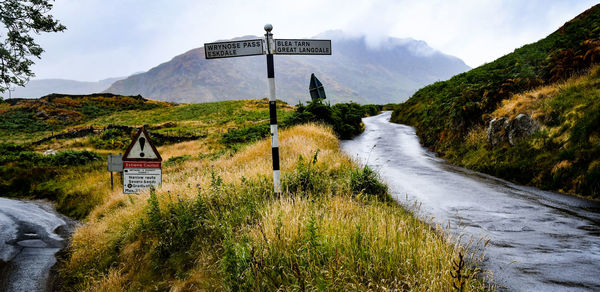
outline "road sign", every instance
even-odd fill
[[[123,174],[123,190],[125,194],[132,194],[151,187],[157,186],[161,183],[162,179],[162,172],[160,168],[125,168]]]
[[[123,170],[123,166],[122,155],[117,155],[109,154],[108,157],[108,171],[111,172],[122,172]]]
[[[123,158],[124,161],[162,161],[162,159],[156,148],[151,141],[147,132],[143,126],[134,137],[132,142],[124,153]]]
[[[316,77],[313,72],[311,75],[311,79],[309,85],[309,92],[311,96],[312,100],[325,99],[326,97],[323,85],[322,84]]]
[[[274,67],[274,59],[273,54],[306,55],[331,55],[331,40],[295,39],[284,39],[274,40],[272,32],[273,26],[267,23],[264,27],[266,32],[264,43],[261,39],[253,40],[210,43],[205,44],[205,59],[223,58],[266,54],[267,73],[267,77],[269,88],[269,103],[271,142],[273,165],[273,181],[274,193],[281,193],[280,176],[279,145],[278,141],[275,80]],[[262,47],[266,43],[266,50]]]
[[[261,55],[265,54],[263,47],[263,39],[254,39],[252,40],[247,40],[224,42],[205,43],[204,46],[206,59],[223,58],[236,57],[257,55]]]
[[[136,134],[123,156],[123,193],[128,194],[136,193],[141,190],[160,185],[162,181],[162,159],[144,127],[142,127]]]
[[[274,39],[275,47],[274,54],[304,55],[332,55],[331,46],[331,40],[298,39]]]

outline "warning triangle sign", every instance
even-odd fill
[[[132,161],[162,161],[162,158],[151,140],[147,132],[143,126],[136,134],[133,139],[131,143],[128,147],[123,156],[123,160]]]

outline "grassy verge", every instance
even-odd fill
[[[337,139],[330,128],[316,125],[302,125],[283,130],[280,135],[283,193],[279,196],[272,196],[270,144],[265,140],[243,147],[234,154],[216,158],[196,157],[180,160],[165,168],[162,187],[133,196],[111,191],[103,204],[95,208],[87,218],[87,223],[76,230],[60,275],[66,290],[120,291],[125,290],[158,290],[189,291],[204,289],[217,290],[386,290],[451,290],[454,285],[468,291],[486,289],[471,261],[459,268],[455,264],[462,254],[469,258],[474,256],[437,229],[418,220],[390,199],[386,189],[368,168],[360,169],[339,150]],[[174,158],[189,155],[190,148],[174,145],[167,149]],[[186,146],[201,148],[207,145],[189,144]]]
[[[600,66],[596,66],[583,74],[551,85],[539,87],[523,93],[514,95],[505,101],[492,113],[492,117],[503,117],[512,118],[521,113],[525,113],[532,117],[540,127],[539,131],[532,136],[513,145],[506,144],[494,147],[488,146],[486,142],[486,129],[482,127],[473,127],[468,133],[463,144],[446,149],[443,155],[453,163],[520,183],[596,199],[600,197]]]

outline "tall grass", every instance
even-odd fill
[[[521,113],[529,113],[540,127],[540,131],[513,146],[488,147],[486,140],[486,129],[479,126],[473,127],[465,138],[465,143],[451,151],[446,151],[450,160],[463,166],[524,184],[534,185],[538,187],[597,199],[600,198],[600,177],[597,166],[600,162],[600,66],[596,65],[578,75],[563,81],[539,87],[523,93],[513,95],[507,99],[492,113],[491,117],[507,117],[512,118]]]
[[[468,251],[452,241],[444,232],[421,222],[395,203],[379,200],[385,190],[373,192],[369,185],[375,177],[361,170],[339,150],[337,140],[330,128],[317,125],[301,125],[280,132],[284,192],[279,197],[272,194],[270,144],[265,140],[244,147],[231,156],[225,155],[215,159],[192,159],[183,161],[165,171],[162,186],[156,190],[128,196],[114,191],[106,202],[92,211],[85,224],[76,230],[61,275],[66,290],[90,291],[155,290],[187,291],[204,290],[374,290],[398,289],[407,290],[452,290],[454,269],[452,261]],[[460,274],[465,278],[465,290],[484,290],[486,285],[477,277],[478,271],[471,262]],[[190,154],[183,149],[172,148],[172,155],[181,156]]]

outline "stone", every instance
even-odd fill
[[[519,141],[525,138],[530,136],[534,133],[539,129],[539,125],[530,117],[526,114],[520,114],[510,121],[508,129],[508,140],[511,145],[515,145]]]
[[[507,141],[507,135],[506,130],[508,123],[509,125],[509,120],[504,117],[499,118],[495,118],[490,121],[489,126],[487,132],[487,141],[488,145],[493,146],[501,145]]]

